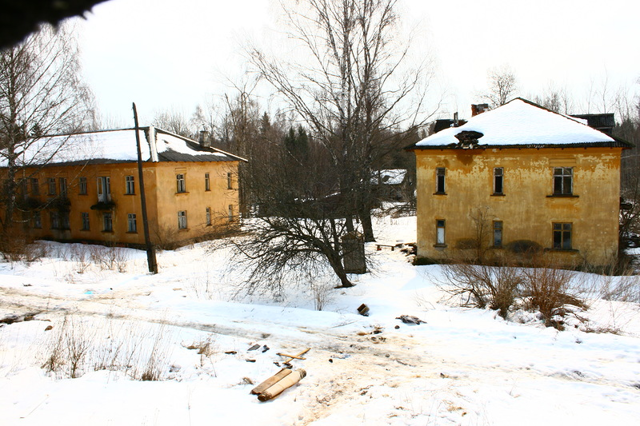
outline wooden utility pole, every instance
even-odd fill
[[[149,272],[156,274],[158,273],[158,269],[156,257],[155,248],[152,244],[150,238],[149,228],[146,204],[145,190],[143,174],[143,168],[139,130],[137,110],[134,102],[133,104],[133,108],[135,127],[135,132],[137,148],[137,157],[139,180],[142,215],[143,225],[147,255]],[[153,143],[153,141],[149,141],[149,143]]]

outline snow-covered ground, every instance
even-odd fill
[[[571,327],[561,332],[533,320],[522,323],[503,320],[492,310],[465,309],[447,305],[434,282],[440,274],[440,266],[412,266],[402,252],[368,246],[376,263],[376,272],[354,277],[357,285],[349,289],[323,289],[323,277],[314,278],[315,292],[301,286],[279,296],[261,295],[241,297],[237,292],[240,277],[226,267],[232,262],[225,251],[208,242],[159,254],[160,274],[148,275],[144,252],[121,250],[113,256],[113,270],[80,259],[87,246],[47,243],[48,256],[32,264],[0,264],[0,317],[38,313],[30,320],[0,326],[0,425],[354,425],[566,425],[637,424],[640,417],[640,307],[636,304],[594,300],[591,311],[580,314],[590,319],[590,329],[617,330],[617,334],[587,332]],[[293,366],[307,371],[305,379],[270,402],[259,402],[250,389],[277,372],[284,358],[277,353],[295,354],[310,347],[305,360],[293,360]],[[384,218],[376,220],[379,243],[411,242],[415,240],[415,218]],[[412,314],[427,323],[407,326],[395,317]],[[370,307],[370,317],[358,316],[357,309],[363,302]],[[160,376],[160,381],[138,381],[144,374]],[[591,280],[595,277],[580,273],[579,280]],[[315,310],[319,298],[324,310]]]

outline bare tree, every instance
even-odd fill
[[[514,97],[517,90],[517,82],[515,74],[508,66],[505,65],[500,67],[490,69],[487,76],[488,84],[488,93],[483,97],[490,103],[493,108],[501,106],[505,104]]]
[[[346,217],[346,231],[354,230],[353,218],[359,217],[366,240],[374,241],[370,214],[374,199],[371,179],[376,158],[384,154],[382,142],[389,140],[402,128],[411,130],[425,122],[430,116],[424,111],[428,72],[423,66],[402,72],[409,53],[409,44],[401,44],[398,39],[398,17],[396,13],[396,0],[311,0],[284,6],[286,17],[291,26],[290,37],[308,54],[308,63],[286,63],[268,58],[261,50],[253,49],[250,53],[252,62],[261,74],[284,98],[291,108],[306,124],[316,140],[324,149],[331,160],[338,177],[338,190],[347,204],[343,207]]]
[[[16,208],[17,190],[28,177],[19,172],[27,167],[40,166],[48,163],[61,151],[67,149],[67,138],[48,138],[44,136],[55,134],[69,134],[95,126],[93,95],[80,79],[79,53],[76,41],[65,26],[55,29],[45,25],[39,32],[28,37],[23,43],[0,52],[0,158],[6,169],[6,176],[3,201],[5,205],[4,228],[11,228]]]
[[[193,137],[195,132],[191,126],[189,120],[185,118],[183,113],[174,109],[157,112],[152,122],[153,125],[162,129],[184,137]]]

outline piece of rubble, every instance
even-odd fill
[[[395,319],[400,319],[403,323],[408,324],[414,324],[419,325],[426,322],[414,316],[406,315],[402,315],[398,317]]]

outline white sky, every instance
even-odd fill
[[[566,88],[579,106],[580,112],[597,112],[593,102],[589,111],[585,111],[589,89],[601,90],[606,80],[610,93],[624,85],[629,93],[638,93],[640,73],[640,26],[636,23],[640,12],[640,2],[628,0],[611,0],[607,2],[562,0],[521,1],[517,0],[460,0],[456,2],[430,2],[422,0],[400,0],[400,13],[407,26],[419,29],[414,41],[418,52],[433,56],[437,63],[438,91],[446,90],[447,96],[439,115],[448,116],[458,110],[462,118],[470,115],[469,103],[482,101],[477,96],[485,89],[488,68],[507,65],[516,73],[520,88],[519,95],[526,97],[541,93],[546,87]],[[95,7],[79,27],[85,78],[95,92],[102,115],[118,119],[127,126],[131,120],[131,102],[136,102],[144,126],[157,111],[179,110],[189,117],[197,104],[202,104],[213,95],[220,95],[230,90],[229,79],[237,82],[246,68],[242,47],[249,39],[263,44],[275,39],[282,29],[277,22],[277,3],[272,0],[245,0],[223,1],[197,0],[111,0]]]

